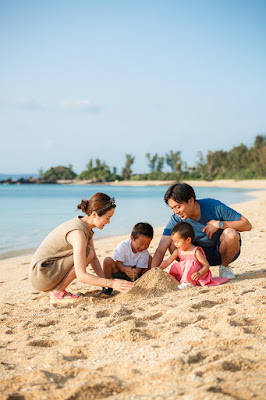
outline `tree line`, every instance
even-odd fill
[[[88,180],[92,182],[106,182],[126,180],[174,180],[197,179],[209,180],[220,179],[253,179],[266,177],[266,135],[257,135],[252,146],[249,148],[242,143],[228,151],[223,150],[213,151],[208,151],[205,158],[201,152],[198,152],[196,162],[194,166],[190,167],[181,159],[181,151],[177,150],[171,150],[164,155],[146,153],[146,159],[150,172],[141,174],[133,174],[132,167],[135,161],[135,156],[125,153],[125,164],[119,175],[116,167],[110,167],[98,158],[89,160],[85,170],[78,174],[75,173],[71,164],[66,167],[62,166],[53,167],[45,172],[41,170],[39,171],[41,179],[46,182],[53,182],[59,180]],[[163,167],[169,166],[170,172],[164,172]]]

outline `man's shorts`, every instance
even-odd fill
[[[208,247],[205,247],[199,244],[195,241],[192,243],[196,246],[200,246],[203,249],[206,256],[207,261],[209,262],[210,266],[214,266],[222,264],[221,263],[221,256],[219,252],[220,242],[219,240],[216,244],[216,245]],[[241,245],[241,237],[240,240],[240,246],[239,250],[231,262],[235,261],[239,256],[240,255]]]

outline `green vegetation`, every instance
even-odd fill
[[[255,139],[253,146],[249,148],[243,144],[234,147],[228,151],[221,150],[215,151],[208,151],[205,159],[201,152],[198,152],[196,165],[192,167],[188,167],[181,159],[181,152],[170,150],[165,156],[161,156],[157,153],[153,155],[147,152],[146,156],[150,173],[132,175],[132,166],[136,158],[129,154],[125,153],[125,166],[122,168],[121,175],[117,174],[117,170],[114,166],[112,172],[108,165],[97,158],[94,160],[90,159],[85,170],[77,176],[73,171],[71,164],[67,167],[58,166],[50,169],[45,173],[41,170],[41,177],[43,181],[50,182],[60,179],[68,179],[89,180],[92,182],[109,182],[119,180],[177,180],[202,179],[206,180],[223,179],[251,179],[266,178],[266,135],[258,135]],[[171,172],[162,172],[165,163],[170,168]]]
[[[73,172],[71,163],[68,167],[60,166],[50,168],[49,170],[44,173],[42,172],[44,171],[40,170],[40,176],[43,180],[52,182],[58,180],[68,180],[75,179],[77,175]]]
[[[97,157],[94,164],[93,159],[90,159],[89,163],[87,165],[87,169],[80,173],[77,177],[78,180],[90,180],[93,182],[108,182],[117,180],[121,180],[121,177],[116,173],[116,169],[114,166],[113,171],[111,173],[110,169],[105,162],[102,163]]]

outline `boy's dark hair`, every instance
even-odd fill
[[[139,222],[141,223],[137,223],[133,228],[131,235],[132,236],[134,240],[138,238],[141,235],[152,239],[153,237],[154,231],[153,233],[153,228],[149,223]]]
[[[184,202],[188,203],[188,202],[190,198],[194,198],[194,200],[196,200],[196,196],[194,191],[192,187],[189,185],[185,183],[177,182],[179,183],[172,184],[167,190],[164,196],[164,200],[167,205],[170,198],[178,203]]]
[[[171,232],[171,236],[175,234],[175,233],[179,233],[182,239],[186,239],[189,237],[191,238],[191,242],[193,242],[195,237],[195,233],[193,227],[188,223],[184,221],[180,221],[172,228]]]

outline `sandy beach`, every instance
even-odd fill
[[[68,287],[71,292],[84,295],[73,305],[50,305],[48,295],[34,291],[28,283],[28,271],[31,255],[27,255],[0,260],[1,277],[0,282],[1,291],[0,372],[0,399],[12,400],[59,399],[77,400],[98,399],[118,400],[125,399],[175,399],[196,400],[229,399],[266,399],[265,331],[266,257],[266,190],[252,192],[254,199],[232,206],[249,219],[253,227],[252,231],[242,233],[242,249],[240,257],[232,264],[236,279],[218,287],[198,287],[179,292],[167,273],[159,270],[152,270],[137,281],[132,292],[117,294],[108,300],[99,298],[100,288],[89,286],[75,281]],[[128,235],[117,237],[100,239],[95,242],[97,254],[101,263],[106,256],[113,256],[114,247]],[[257,188],[266,189],[266,181],[230,181],[231,187]],[[157,228],[149,252],[153,254],[159,242],[163,228]],[[218,267],[212,267],[213,277],[218,276]]]

